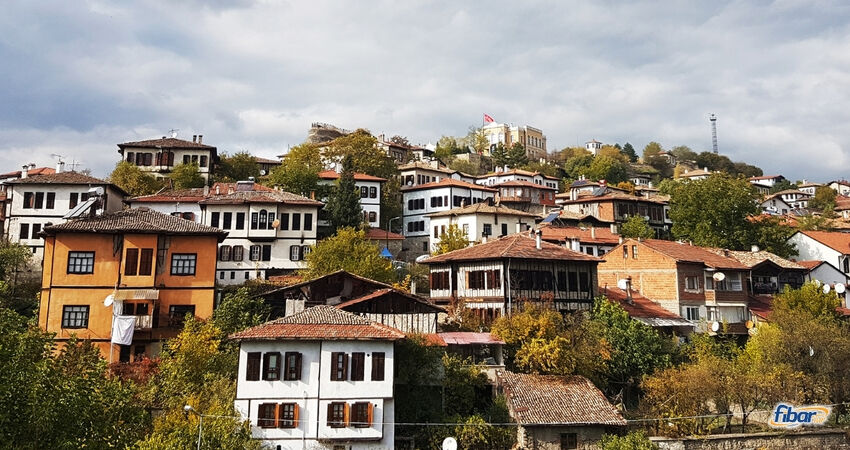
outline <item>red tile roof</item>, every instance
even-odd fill
[[[171,202],[198,202],[204,199],[203,188],[188,188],[190,189],[170,190],[164,190],[154,194],[136,197],[126,200],[127,203],[133,202],[148,203]]]
[[[405,337],[404,333],[398,330],[372,321],[329,305],[319,305],[290,316],[277,319],[230,335],[230,339],[251,341],[260,340],[397,340]]]
[[[165,148],[183,148],[206,149],[215,149],[216,147],[180,139],[164,137],[160,139],[156,139],[122,143],[117,145],[123,150],[128,147],[135,148],[156,148],[160,147]]]
[[[421,297],[395,288],[383,288],[357,298],[351,299],[335,306],[340,309],[345,309],[346,307],[382,297],[388,294],[393,293],[431,309],[435,312],[445,312],[445,309],[433,304]]]
[[[259,164],[281,165],[282,163],[280,160],[263,158],[259,157],[255,157],[255,161]]]
[[[797,231],[843,254],[850,254],[850,233],[819,231]]]
[[[369,228],[366,232],[366,238],[370,240],[380,241],[383,240],[403,240],[406,238],[402,235],[397,233],[391,232],[377,228]]]
[[[682,317],[666,309],[635,291],[632,292],[632,303],[627,302],[627,296],[625,291],[616,287],[604,286],[598,290],[610,300],[616,302],[633,318],[656,318],[676,320],[684,320]]]
[[[540,172],[533,172],[520,169],[512,169],[507,171],[501,172],[494,172],[483,175],[475,177],[478,179],[488,178],[496,176],[501,176],[514,174],[528,176],[534,176],[539,175],[544,178],[552,180],[560,180],[559,178],[546,175]]]
[[[825,263],[825,261],[817,260],[808,260],[806,261],[796,261],[797,264],[804,267],[810,271],[821,265]]]
[[[530,213],[510,208],[500,205],[490,205],[486,202],[473,203],[473,204],[444,211],[428,214],[427,217],[432,217],[457,216],[469,214],[497,214],[507,216],[534,217],[538,217],[537,215]]]
[[[89,176],[78,172],[68,171],[58,173],[44,174],[37,176],[17,179],[8,181],[7,184],[64,184],[77,185],[81,184],[86,185],[111,185],[108,181]]]
[[[614,245],[619,244],[620,235],[612,233],[609,228],[605,227],[582,228],[578,227],[560,227],[547,226],[539,228],[542,234],[542,238],[546,241],[550,241],[563,242],[577,237],[581,243],[605,244]]]
[[[52,174],[56,172],[53,168],[45,167],[37,167],[39,168],[28,169],[28,176],[34,176]],[[16,171],[0,174],[0,178],[4,179],[7,178],[19,178],[22,174],[22,170]]]
[[[772,312],[772,307],[773,297],[769,295],[761,295],[757,296],[748,296],[748,309],[755,315],[764,320],[768,320],[770,315]]]
[[[93,217],[89,217],[71,220],[64,223],[45,227],[44,232],[48,235],[53,235],[59,232],[70,233],[124,233],[190,235],[217,235],[221,241],[226,237],[227,233],[219,229],[144,208],[125,210]]]
[[[543,241],[540,249],[536,249],[536,239],[529,236],[525,233],[517,233],[476,245],[429,258],[422,262],[428,264],[441,263],[455,261],[465,261],[503,259],[563,260],[578,261],[598,262],[602,260],[586,254],[573,251],[564,247]]]
[[[401,189],[403,192],[411,191],[452,186],[456,187],[460,187],[472,189],[488,192],[496,192],[496,189],[495,189],[481,185],[475,184],[449,178],[444,178],[438,182],[434,182],[411,186],[406,186]]]
[[[506,343],[488,332],[443,332],[438,334],[439,338],[447,345],[489,345],[493,344],[498,345],[503,345]]]
[[[614,406],[610,404],[602,393],[586,378],[578,375],[566,376],[520,374],[506,371],[498,371],[498,379],[505,392],[510,412],[517,422],[523,425],[594,425],[625,426],[626,422]]]
[[[713,252],[709,249],[681,242],[651,239],[639,241],[656,251],[681,262],[689,262],[702,263],[709,267],[721,269],[745,270],[749,267],[734,259]],[[629,238],[623,245],[632,245],[639,242]]]
[[[613,192],[599,196],[587,195],[581,196],[574,200],[564,200],[562,204],[571,204],[594,203],[620,201],[643,202],[664,205],[670,203],[662,198],[652,199],[633,195]],[[556,198],[567,198],[571,195],[568,193],[556,194]]]
[[[557,188],[554,188],[535,183],[522,180],[510,180],[512,181],[507,181],[493,185],[493,187],[525,187],[536,188],[540,189],[557,191]]]
[[[754,252],[750,251],[738,251],[713,248],[710,251],[720,255],[727,255],[732,258],[751,268],[763,263],[769,261],[778,266],[785,269],[798,270],[802,270],[805,268],[795,262],[784,258],[764,250]]]
[[[365,181],[386,182],[387,180],[383,178],[362,173],[354,173],[354,179],[357,181]],[[324,179],[333,180],[338,179],[340,175],[336,172],[332,170],[321,171],[318,175],[320,179]]]

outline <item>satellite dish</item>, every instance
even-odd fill
[[[280,221],[278,220],[274,220],[272,223],[272,227],[274,228],[278,228],[280,225]]]
[[[421,255],[416,258],[415,261],[416,262],[418,263],[423,261],[429,258],[431,256],[427,254],[424,255]]]
[[[111,306],[114,302],[114,294],[110,294],[105,298],[103,303],[105,307],[107,307]]]
[[[754,325],[753,321],[751,320],[747,320],[745,324],[747,329],[752,329]]]
[[[265,170],[260,170],[260,172],[259,172],[261,176],[265,176],[267,173],[267,171]]]
[[[617,283],[617,287],[622,290],[626,290],[628,286],[628,281],[625,279],[619,279]]]
[[[442,443],[442,450],[457,450],[457,441],[452,437],[446,437]]]
[[[813,347],[809,346],[809,356],[812,357],[813,357],[815,352],[814,351]]]
[[[718,332],[720,329],[720,323],[716,321],[713,321],[711,325],[711,331],[716,332]]]
[[[720,272],[717,272],[713,274],[712,278],[717,281],[721,281],[725,280],[726,277],[724,273]]]
[[[824,294],[828,294],[830,292],[830,288],[831,289],[829,284],[824,284],[822,290]]]
[[[841,294],[845,293],[846,289],[846,286],[842,283],[836,283],[834,287],[835,291],[837,294]]]
[[[813,281],[816,286],[820,287],[822,283],[821,282],[821,281],[816,279],[816,280]]]

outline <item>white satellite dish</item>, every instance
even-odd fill
[[[813,281],[816,286],[820,287],[822,283],[821,282],[821,281],[816,279],[816,280]]]
[[[809,356],[812,357],[813,357],[815,352],[813,348],[814,347],[809,346]]]
[[[260,170],[260,172],[259,172],[261,176],[265,176],[267,173],[267,171],[265,170]]]
[[[452,437],[446,437],[442,443],[442,450],[457,450],[457,441]]]
[[[105,307],[107,307],[111,306],[114,302],[114,294],[110,294],[105,298],[103,303]]]
[[[837,294],[841,294],[845,293],[846,289],[846,286],[842,283],[836,283],[834,287],[835,291]]]
[[[717,281],[721,281],[725,280],[725,274],[721,272],[717,272],[713,274],[712,278]]]
[[[718,332],[720,329],[720,323],[716,321],[713,321],[711,325],[711,331],[716,332]]]
[[[628,287],[628,280],[624,279],[619,279],[617,283],[617,287],[622,290],[626,290]]]
[[[418,263],[430,258],[430,255],[426,254],[425,255],[421,255],[416,258],[415,261],[416,262]]]
[[[831,289],[829,284],[824,284],[822,290],[824,294],[828,294],[830,292],[830,288]]]

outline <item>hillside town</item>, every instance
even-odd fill
[[[0,423],[3,439],[13,447],[358,449],[397,448],[591,449],[850,448],[846,428],[850,398],[850,180],[792,180],[715,152],[650,142],[639,151],[630,143],[605,143],[590,137],[584,146],[553,150],[542,129],[497,122],[487,114],[466,136],[443,136],[428,144],[322,123],[309,124],[304,142],[271,159],[215,146],[214,134],[183,137],[177,132],[113,146],[114,170],[101,178],[58,157],[54,164],[30,162],[24,154],[19,168],[0,175],[1,240],[0,359],[4,367],[0,403],[20,413]]]

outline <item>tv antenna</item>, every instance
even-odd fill
[[[169,133],[171,137],[172,138],[177,138],[179,129],[171,129],[170,131],[169,129]]]

